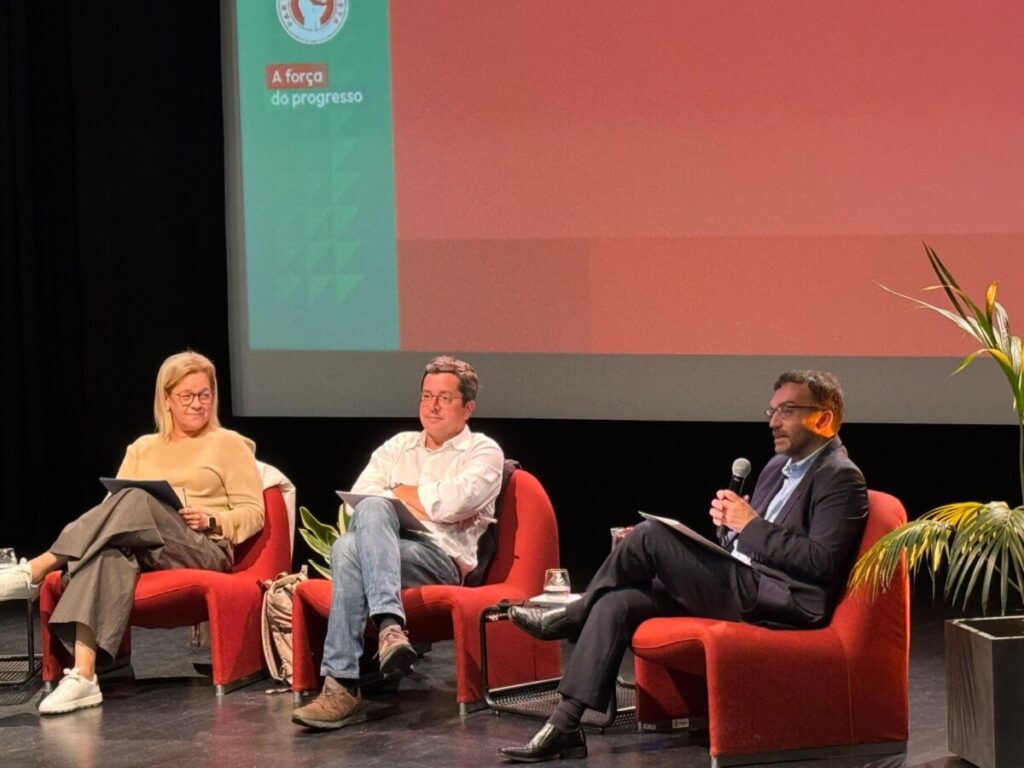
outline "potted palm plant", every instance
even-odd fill
[[[1007,615],[1013,601],[1024,598],[1024,506],[1011,507],[1006,501],[972,502],[943,505],[885,535],[860,558],[851,575],[851,589],[863,589],[873,594],[888,587],[904,555],[912,574],[925,567],[935,583],[944,576],[943,593],[948,600],[965,608],[972,596],[979,593],[983,617],[988,614],[989,594],[997,588],[1000,598],[999,618],[956,619],[945,623],[949,749],[982,768],[1001,768],[1024,765],[1024,730],[1018,727],[1019,714],[1024,708],[1024,617]],[[1009,383],[1020,430],[1018,470],[1024,500],[1024,386],[1021,338],[1011,334],[1007,312],[996,300],[996,283],[989,284],[983,304],[974,301],[966,294],[932,248],[924,246],[939,283],[929,289],[944,291],[949,309],[889,290],[952,321],[981,345],[961,362],[955,374],[983,355],[993,359]]]

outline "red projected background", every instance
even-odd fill
[[[1024,3],[995,1],[979,9],[961,2],[756,2],[525,0],[506,2],[393,0],[390,7],[402,349],[577,353],[906,356],[963,354],[964,342],[954,331],[881,291],[879,283],[911,293],[932,280],[920,241],[931,243],[955,271],[978,279],[964,287],[977,292],[995,277],[1012,316],[1024,293],[1024,270],[1017,267],[1024,244],[1024,83],[1018,62]]]

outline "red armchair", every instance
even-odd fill
[[[839,602],[830,626],[812,630],[782,630],[700,618],[657,618],[642,623],[633,636],[638,718],[642,728],[654,728],[678,718],[707,718],[712,767],[845,754],[889,754],[904,751],[908,732],[909,590],[905,567],[887,592],[872,602],[865,594],[847,594]],[[899,500],[885,493],[869,491],[869,518],[860,549],[861,553],[884,534],[906,521],[906,514]]]
[[[142,573],[137,583],[130,625],[151,628],[171,628],[196,624],[209,619],[213,681],[218,695],[250,682],[262,673],[262,649],[260,615],[263,594],[258,583],[290,569],[291,530],[283,497],[277,486],[264,490],[265,522],[261,533],[236,547],[234,569],[228,574],[194,569],[177,569]],[[47,576],[40,591],[41,640],[43,654],[42,677],[48,685],[60,679],[63,668],[73,663],[61,642],[49,630],[49,620],[62,593],[61,574],[55,571]],[[130,627],[121,646],[119,658],[130,655]]]
[[[411,639],[418,643],[454,639],[458,702],[463,713],[484,697],[481,686],[479,617],[484,609],[504,599],[522,600],[542,592],[544,569],[558,566],[558,535],[553,509],[546,492],[535,477],[522,469],[513,472],[503,494],[498,525],[498,545],[484,584],[476,587],[433,585],[404,589],[402,595]],[[317,688],[331,594],[331,582],[317,578],[299,585],[293,599],[293,692]],[[495,687],[560,675],[561,658],[559,645],[531,639],[505,622],[500,622],[488,632],[488,654],[492,669],[489,682]]]

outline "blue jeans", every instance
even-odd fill
[[[401,588],[431,584],[461,584],[461,573],[451,558],[437,546],[424,538],[400,530],[398,518],[389,501],[369,497],[358,504],[353,513],[350,531],[336,540],[331,553],[332,597],[321,674],[351,680],[359,678],[359,660],[363,652],[363,637],[368,617],[392,613],[404,622],[405,616],[400,594]]]

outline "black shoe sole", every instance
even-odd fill
[[[588,757],[587,747],[583,745],[554,753],[549,755],[539,756],[515,755],[504,752],[498,753],[503,757],[510,762],[533,763],[541,762],[558,759],[579,759]]]
[[[386,677],[404,676],[410,672],[418,657],[416,652],[411,645],[404,645],[397,647],[388,657],[380,659],[380,673]]]

